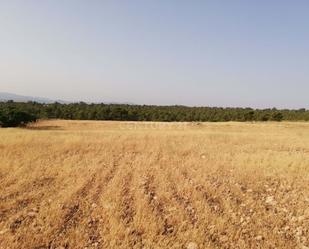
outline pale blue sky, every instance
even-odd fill
[[[309,0],[215,0],[211,1],[151,0],[130,1],[60,0],[0,0],[0,92],[5,92],[67,100],[101,101],[108,102],[128,102],[140,104],[172,104],[218,106],[238,106],[292,108],[309,107]]]

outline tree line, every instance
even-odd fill
[[[83,102],[66,104],[57,103],[47,104],[32,102],[20,102],[9,101],[5,102],[0,102],[0,126],[17,126],[40,119],[60,119],[83,120],[108,120],[131,121],[161,121],[170,122],[174,121],[179,122],[190,121],[203,122],[207,121],[212,122],[239,121],[243,122],[248,121],[309,121],[309,110],[303,109],[294,110],[284,109],[279,110],[275,108],[267,109],[237,108],[205,107],[190,107],[177,105],[173,106],[138,105],[118,104],[88,104]]]

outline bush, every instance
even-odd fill
[[[13,110],[7,110],[0,112],[0,126],[3,127],[13,127],[24,126],[28,123],[36,121],[37,119],[35,115],[23,111]]]
[[[274,113],[272,117],[272,120],[277,121],[279,122],[283,120],[284,117],[283,117],[282,113],[278,112],[279,113]]]

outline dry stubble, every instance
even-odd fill
[[[27,129],[0,129],[0,248],[164,248],[305,248],[309,246],[309,123],[206,123],[202,124],[103,122],[45,120]]]

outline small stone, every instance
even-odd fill
[[[166,229],[167,231],[167,233],[172,233],[174,230],[175,229],[171,226]]]
[[[35,217],[36,216],[36,212],[29,212],[27,215],[30,217]]]
[[[286,213],[289,211],[285,208],[282,208],[282,211]]]
[[[294,234],[298,237],[302,236],[303,232],[301,227],[297,227],[296,230],[296,234]]]
[[[187,249],[198,249],[198,245],[194,242],[189,242],[187,246]]]
[[[293,223],[297,221],[297,219],[294,215],[291,219],[291,223],[292,221]]]
[[[91,206],[92,208],[96,208],[97,206],[96,202],[95,204],[94,202]]]
[[[260,235],[256,237],[257,242],[258,241],[260,241],[264,238]]]
[[[1,235],[5,234],[8,230],[9,229],[5,229],[0,231],[0,235]]]
[[[253,192],[253,190],[251,189],[247,189],[248,194],[249,193]]]
[[[267,204],[271,205],[275,205],[276,203],[273,196],[268,196],[265,201]]]
[[[284,229],[286,231],[287,231],[291,228],[289,226],[285,226]]]
[[[35,207],[33,208],[32,209],[33,212],[38,212],[38,208]]]

